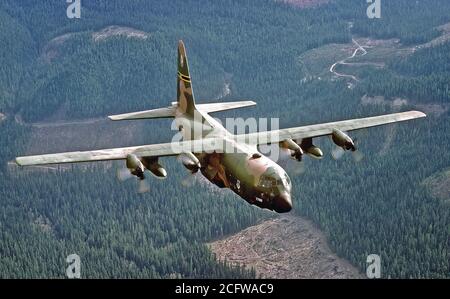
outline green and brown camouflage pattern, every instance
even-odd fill
[[[178,61],[177,84],[177,96],[178,108],[180,112],[184,114],[193,115],[195,108],[195,103],[188,63],[185,47],[183,42],[179,40],[178,49]]]
[[[200,162],[201,172],[209,181],[222,188],[229,188],[248,202],[257,206],[280,212],[287,212],[291,210],[292,206],[290,193],[291,189],[290,179],[284,170],[274,162],[258,152],[257,148],[238,144],[230,141],[233,146],[231,153],[224,153],[200,154],[196,155]],[[230,133],[219,123],[206,113],[196,109],[194,96],[185,47],[183,42],[179,40],[178,49],[177,93],[177,101],[178,105],[175,119],[178,129],[183,133],[183,140],[190,140],[202,138],[218,137],[226,138],[231,137]]]

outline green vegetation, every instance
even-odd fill
[[[389,97],[398,96],[408,98],[417,102],[426,103],[449,103],[450,95],[450,43],[446,43],[441,45],[420,50],[409,56],[402,59],[394,59],[390,61],[388,70],[377,72],[373,72],[368,75],[366,82],[366,89],[368,94],[375,95],[383,94]]]
[[[376,38],[388,39],[393,38],[400,38],[401,42],[406,45],[417,44],[426,42],[438,36],[439,33],[436,27],[450,21],[450,17],[448,13],[448,3],[439,0],[419,1],[382,1],[381,19],[367,20],[366,11],[367,5],[365,1],[352,0],[346,1],[346,17],[349,13],[354,19],[354,27],[353,32],[361,36],[370,36]],[[339,4],[343,5],[343,0]]]
[[[168,105],[175,97],[176,41],[182,38],[186,43],[197,100],[212,101],[221,92],[225,78],[231,82],[229,99],[255,99],[258,107],[235,112],[241,116],[280,117],[282,127],[392,112],[391,106],[362,106],[359,101],[363,95],[407,98],[416,104],[449,104],[449,44],[420,50],[403,60],[391,61],[381,70],[369,68],[354,89],[348,89],[344,80],[301,80],[309,75],[298,59],[309,50],[331,43],[349,43],[353,34],[381,38],[398,37],[404,45],[426,42],[440,34],[435,27],[449,21],[450,2],[443,0],[420,1],[416,4],[403,0],[385,2],[381,20],[367,20],[365,0],[342,0],[314,9],[301,10],[270,1],[231,0],[217,1],[95,1],[83,2],[81,20],[66,19],[66,1],[23,1],[5,0],[0,3],[0,111],[9,117],[0,123],[0,277],[65,277],[65,256],[75,252],[81,256],[84,277],[255,277],[253,272],[215,261],[203,243],[237,231],[271,215],[249,205],[229,192],[212,192],[203,184],[187,189],[179,186],[185,170],[173,159],[164,159],[170,177],[164,182],[151,180],[152,193],[141,195],[136,193],[134,183],[118,185],[114,173],[116,165],[75,166],[69,171],[47,171],[9,167],[6,163],[26,151],[30,128],[16,122],[13,116],[20,115],[26,122],[41,121],[62,110],[67,119],[99,116]],[[321,161],[306,160],[307,172],[301,176],[293,176],[296,213],[307,216],[320,226],[328,237],[332,249],[364,271],[367,254],[381,254],[384,277],[449,277],[449,207],[428,193],[423,180],[450,167],[449,111],[438,116],[430,115],[426,120],[355,133],[365,158],[361,163],[353,162],[350,155],[336,162],[328,156]],[[127,26],[149,33],[148,39],[113,37],[95,42],[91,34],[111,25]],[[169,140],[171,131],[163,132],[161,123],[154,121],[144,125],[150,130],[146,142]],[[332,149],[328,139],[315,142],[328,152]]]

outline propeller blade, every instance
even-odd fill
[[[279,165],[285,169],[289,174],[294,175],[300,175],[306,172],[305,164],[303,160],[301,161],[295,161],[292,157],[292,151],[288,149],[282,148],[280,148],[280,152],[278,161],[277,161]]]
[[[116,174],[118,179],[122,182],[127,180],[133,177],[133,175],[131,174],[129,169],[125,168],[118,168]]]
[[[196,177],[195,173],[191,174],[189,174],[183,178],[181,182],[182,186],[186,187],[190,187],[194,185]]]
[[[297,175],[301,175],[305,173],[306,171],[305,162],[301,161],[302,162],[298,162],[292,161],[294,162],[289,164],[291,165],[288,167],[288,172],[295,176]]]
[[[338,160],[344,155],[345,151],[340,147],[336,147],[338,146],[334,147],[332,151],[331,152],[333,159]]]
[[[286,163],[290,160],[292,160],[291,155],[291,150],[284,148],[279,148],[279,154],[277,162],[281,164]]]
[[[363,160],[364,156],[364,154],[360,152],[362,151],[357,150],[352,152],[352,156],[355,162],[361,162]]]
[[[138,184],[138,193],[142,194],[150,191],[150,186],[149,182],[145,179],[141,180],[139,180]]]

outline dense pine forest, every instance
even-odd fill
[[[354,133],[365,159],[356,163],[349,154],[336,162],[328,153],[333,149],[330,140],[323,138],[316,142],[327,154],[321,161],[305,159],[306,172],[300,175],[289,169],[294,185],[294,213],[311,219],[326,233],[331,249],[365,272],[367,255],[374,253],[381,255],[383,277],[404,278],[449,278],[450,195],[437,197],[427,182],[450,167],[450,41],[427,47],[419,47],[443,34],[437,27],[450,22],[450,2],[443,0],[412,1],[402,0],[382,0],[382,19],[367,19],[365,0],[336,0],[314,8],[303,9],[271,0],[175,1],[82,1],[81,19],[67,19],[65,0],[2,0],[0,6],[0,277],[15,278],[65,277],[66,257],[73,252],[81,256],[83,277],[146,277],[151,278],[192,277],[256,277],[254,271],[217,261],[205,244],[275,215],[251,206],[228,191],[222,192],[198,181],[193,188],[180,186],[187,171],[174,159],[162,159],[170,176],[163,182],[151,180],[151,193],[137,194],[135,182],[119,184],[114,173],[121,163],[72,166],[63,170],[21,169],[7,163],[19,155],[40,152],[29,143],[33,133],[31,124],[56,119],[77,120],[166,106],[176,98],[176,43],[183,38],[187,48],[196,98],[200,102],[251,99],[259,103],[256,108],[218,115],[280,117],[280,126],[285,127],[424,108],[431,111],[425,120]],[[383,68],[369,67],[355,71],[359,79],[350,89],[346,78],[311,76],[304,66],[302,55],[331,44],[350,44],[357,36],[380,40],[397,39],[401,47],[416,48],[405,56],[383,57]],[[144,121],[145,134],[138,144],[167,141],[171,139],[170,121]],[[132,28],[145,34],[145,38],[114,36],[98,40],[92,37],[112,25]],[[362,97],[384,97],[383,103],[367,105],[361,103]],[[228,83],[231,93],[222,98],[224,83]],[[405,103],[401,108],[390,103],[399,97]],[[93,148],[87,139],[82,149]]]

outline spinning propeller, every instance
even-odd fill
[[[341,159],[346,151],[350,150],[353,158],[355,162],[361,162],[364,157],[363,153],[358,150],[356,144],[358,139],[352,139],[345,133],[339,130],[335,129],[332,134],[331,137],[336,146],[331,152],[332,156],[336,160]]]
[[[126,160],[126,168],[122,168],[117,170],[117,178],[122,182],[128,180],[134,176],[138,178],[138,193],[145,193],[150,191],[150,185],[145,175],[145,171],[148,170],[156,177],[162,179],[167,178],[167,173],[165,169],[158,163],[158,157],[143,157],[139,158],[133,154],[128,154]]]

